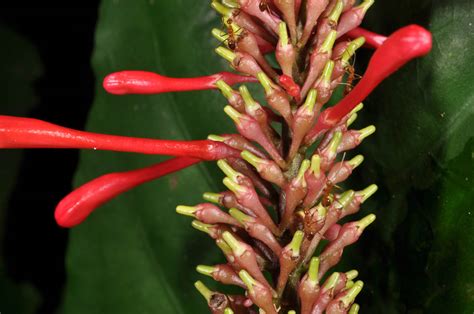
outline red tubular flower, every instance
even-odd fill
[[[101,134],[75,130],[63,127],[36,119],[14,117],[8,116],[0,116],[0,148],[69,148],[103,150],[149,154],[192,157],[207,160],[214,160],[229,157],[240,157],[240,152],[222,143],[208,140],[190,141],[177,141],[129,137]]]
[[[387,37],[367,30],[363,28],[358,27],[348,32],[347,35],[350,38],[357,38],[362,36],[365,38],[367,47],[368,46],[376,49],[378,48],[384,43],[387,38]]]
[[[327,109],[320,115],[316,125],[306,136],[306,143],[311,143],[316,139],[318,135],[336,125],[342,118],[348,114],[374,90],[383,80],[409,61],[417,57],[425,55],[431,50],[432,44],[432,38],[430,32],[419,26],[415,25],[411,25],[402,28],[391,35],[375,52],[370,61],[367,69],[363,77],[354,89],[336,105]]]
[[[133,94],[156,94],[170,92],[175,92],[201,90],[216,89],[215,83],[221,79],[230,85],[247,82],[256,82],[255,78],[250,77],[228,72],[222,72],[207,76],[191,78],[175,78],[163,76],[155,73],[143,71],[123,71],[110,74],[106,76],[103,82],[103,86],[106,91],[112,94],[118,95]]]
[[[63,199],[57,206],[55,212],[55,218],[58,224],[63,227],[73,227],[79,224],[87,218],[92,211],[119,195],[139,185],[188,167],[201,161],[195,158],[182,157],[178,157],[145,168],[124,172],[110,173],[97,178],[83,185],[72,192]]]

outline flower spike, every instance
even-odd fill
[[[327,130],[335,125],[346,115],[368,96],[368,94],[373,91],[378,84],[409,61],[417,57],[426,55],[432,49],[432,38],[430,33],[422,27],[415,25],[411,25],[403,28],[392,34],[375,52],[370,61],[367,69],[363,77],[353,90],[341,101],[336,105],[325,110],[319,117],[318,122],[306,138],[306,143],[312,143],[317,135],[323,130]]]
[[[80,187],[60,202],[54,215],[61,226],[70,227],[82,222],[95,208],[136,186],[206,160],[215,160],[225,176],[222,182],[227,189],[218,193],[203,193],[206,203],[176,206],[176,212],[193,218],[192,226],[210,236],[224,255],[226,262],[212,266],[198,264],[196,271],[221,283],[245,288],[243,295],[232,295],[213,291],[197,280],[195,287],[204,297],[212,314],[254,313],[257,306],[262,313],[319,314],[357,313],[360,307],[353,302],[364,286],[362,281],[356,281],[357,271],[326,273],[342,259],[344,249],[358,240],[363,232],[376,218],[372,213],[357,221],[346,222],[345,217],[357,213],[362,205],[377,189],[375,183],[359,191],[349,190],[339,193],[337,184],[344,181],[364,160],[363,155],[344,153],[354,148],[376,131],[373,125],[360,129],[349,129],[363,106],[361,102],[387,77],[410,60],[428,53],[432,44],[431,34],[421,27],[413,25],[400,29],[387,38],[358,27],[374,0],[306,0],[210,0],[211,7],[221,15],[223,30],[216,28],[210,33],[221,43],[215,52],[225,59],[238,74],[222,72],[200,77],[176,78],[143,71],[123,71],[110,74],[103,81],[104,90],[115,95],[161,93],[216,89],[226,98],[224,111],[235,124],[238,134],[209,135],[207,140],[182,141],[118,136],[73,130],[39,120],[0,116],[0,148],[74,148],[175,156],[175,158],[141,169],[104,175]],[[353,55],[363,45],[376,48],[363,77],[354,72]],[[246,85],[231,88],[236,84],[258,82],[262,85],[264,94],[253,97]],[[336,105],[320,110],[331,100],[336,89]],[[265,58],[268,52],[274,52],[274,58]]]

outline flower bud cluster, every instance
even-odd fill
[[[217,48],[215,52],[229,62],[230,66],[238,72],[258,80],[264,93],[265,104],[256,100],[245,85],[234,89],[222,79],[214,83],[229,103],[223,110],[233,121],[239,134],[211,135],[207,139],[225,144],[241,152],[239,157],[229,157],[216,162],[226,177],[222,181],[229,191],[204,193],[204,203],[193,206],[177,206],[177,212],[194,218],[193,226],[209,235],[223,252],[228,263],[211,266],[199,265],[197,271],[223,284],[238,286],[245,289],[245,293],[239,297],[209,290],[201,281],[197,282],[196,287],[206,299],[212,313],[256,313],[257,309],[268,314],[292,311],[299,313],[357,313],[359,306],[353,303],[363,287],[362,281],[353,282],[358,273],[354,270],[345,273],[329,272],[340,260],[345,248],[358,240],[365,228],[375,220],[373,213],[357,221],[337,224],[342,218],[357,213],[360,207],[377,189],[376,184],[359,191],[339,191],[338,184],[346,180],[365,159],[360,154],[349,158],[349,151],[356,147],[368,136],[375,132],[375,127],[371,126],[358,130],[348,129],[363,107],[362,102],[342,115],[328,128],[324,129],[315,136],[307,136],[316,127],[321,111],[341,84],[346,93],[351,91],[355,76],[351,60],[357,49],[365,43],[364,36],[350,41],[342,36],[358,26],[373,1],[364,1],[356,6],[355,1],[339,0],[310,0],[301,2],[296,0],[231,0],[223,1],[213,0],[211,6],[221,14],[225,30],[213,29],[212,34],[225,45]],[[273,52],[280,68],[273,68],[266,55]]]

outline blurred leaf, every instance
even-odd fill
[[[472,313],[474,309],[474,185],[474,126],[472,122],[474,117],[474,72],[469,69],[474,61],[473,1],[424,1],[416,2],[406,0],[395,3],[377,3],[369,16],[366,26],[387,34],[404,25],[414,23],[422,24],[433,32],[433,52],[427,57],[414,61],[384,83],[366,102],[367,111],[361,115],[365,123],[376,124],[378,132],[362,146],[362,152],[368,157],[360,181],[367,183],[374,181],[381,187],[373,201],[379,209],[378,220],[368,238],[353,250],[359,253],[358,264],[369,263],[361,268],[361,277],[366,278],[365,309],[373,313],[386,312]]]
[[[0,49],[0,86],[0,111],[2,115],[25,115],[33,106],[37,99],[33,87],[33,83],[42,74],[42,65],[36,48],[29,41],[13,31],[0,26],[0,36],[2,44],[9,49]],[[0,310],[9,313],[33,313],[38,304],[38,295],[32,286],[26,283],[20,284],[12,282],[8,277],[4,268],[3,260],[0,260]],[[8,198],[16,180],[18,169],[22,154],[20,150],[3,150],[0,154],[0,195],[0,252],[4,252],[2,246],[3,242],[6,207]]]
[[[402,1],[392,3],[378,2],[370,12],[367,24],[375,31],[388,33],[408,23],[424,24],[434,32],[434,52],[429,57],[414,62],[383,84],[369,99],[359,126],[364,126],[363,122],[377,124],[378,132],[361,147],[368,160],[355,175],[355,189],[375,181],[382,188],[366,208],[379,208],[379,219],[363,239],[346,253],[346,264],[359,269],[366,284],[361,302],[366,313],[437,312],[472,313],[473,298],[473,206],[472,173],[473,131],[472,118],[473,102],[472,91],[473,74],[469,66],[473,64],[472,5],[469,1]],[[64,307],[65,313],[206,313],[205,302],[194,290],[192,284],[198,277],[193,268],[199,263],[215,263],[223,259],[209,238],[189,227],[190,220],[176,215],[174,209],[177,204],[193,204],[200,201],[201,192],[222,190],[221,177],[213,163],[192,168],[138,188],[116,199],[96,212],[82,225],[72,231],[67,263],[69,275]],[[217,44],[209,34],[211,27],[219,25],[216,15],[203,3],[189,0],[170,3],[158,1],[105,0],[102,5],[96,40],[96,49],[93,61],[98,79],[96,100],[88,124],[88,130],[123,135],[177,139],[200,139],[211,133],[232,131],[231,125],[222,112],[224,101],[216,92],[199,92],[151,96],[110,96],[102,91],[100,81],[108,73],[126,69],[149,70],[172,76],[199,76],[227,69],[211,51]],[[155,157],[90,151],[83,153],[75,183],[81,184],[101,174],[144,166],[159,160]]]

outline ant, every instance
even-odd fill
[[[346,68],[346,70],[348,73],[348,77],[346,82],[346,86],[344,90],[344,95],[346,95],[353,90],[353,83],[355,79],[355,75],[356,76],[354,67],[352,65],[348,65]]]
[[[334,187],[341,189],[341,188],[328,179],[325,187],[322,194],[323,194],[321,201],[321,203],[324,207],[328,207],[332,205],[332,204],[335,200],[333,194],[331,193]],[[346,153],[344,153],[344,154],[341,161],[341,165],[337,172],[335,176],[337,176],[343,165],[342,163],[343,163],[345,159]]]
[[[237,48],[238,38],[238,33],[241,29],[242,28],[235,29],[235,25],[233,25],[233,19],[229,18],[225,20],[225,26],[227,30],[227,39],[225,39],[229,48],[229,49],[234,50]]]
[[[233,20],[229,18],[226,22],[226,26],[228,35],[227,42],[228,46],[231,50],[235,50],[237,41],[236,39],[234,30],[232,26]]]
[[[270,10],[270,8],[268,2],[265,0],[261,0],[259,4],[259,8],[261,12],[267,11],[268,13]]]
[[[303,227],[304,232],[306,235],[307,239],[312,239],[317,232],[318,230],[318,221],[315,221],[313,217],[315,213],[311,213],[309,208],[305,208],[304,210]]]
[[[348,77],[346,83],[343,85],[346,85],[344,92],[344,95],[346,95],[350,92],[351,92],[353,88],[353,84],[356,79],[361,79],[359,78],[363,77],[355,73],[355,71],[354,66],[350,65],[349,64],[346,68],[347,74],[348,72]]]
[[[346,82],[345,84],[346,86],[344,91],[344,95],[346,95],[350,92],[351,92],[353,88],[353,84],[355,79],[359,79],[362,77],[361,76],[355,73],[354,62],[355,64],[355,58],[354,56],[353,63],[354,64],[347,64],[345,67],[346,72],[348,73],[348,77]]]
[[[321,200],[321,204],[325,207],[327,207],[331,206],[334,201],[334,195],[331,193],[335,185],[335,184],[328,180],[325,187],[323,191],[323,195]]]
[[[311,213],[309,208],[305,208],[303,212],[304,212],[304,217],[303,221],[305,234],[307,234],[308,239],[312,239],[318,230],[319,222],[313,218],[316,213]],[[334,187],[339,189],[341,188],[329,180],[327,180],[326,185],[322,193],[323,195],[321,198],[321,205],[326,208],[331,206],[335,200],[334,194],[331,193]]]

